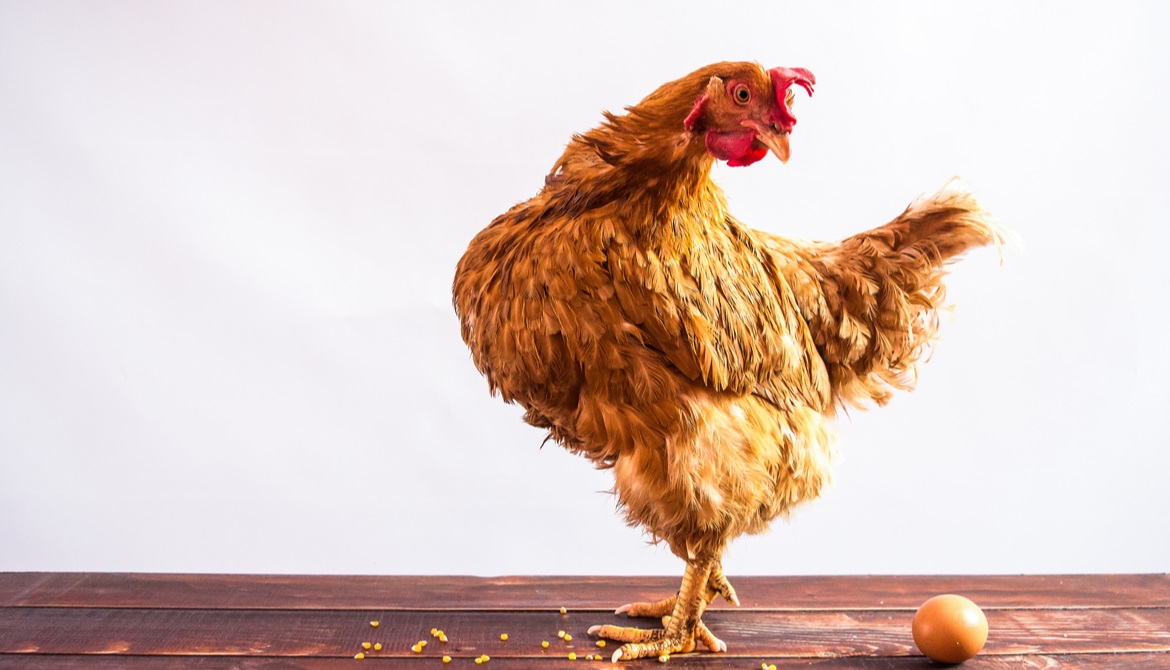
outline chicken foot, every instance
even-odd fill
[[[716,560],[714,564],[704,592],[704,598],[708,606],[716,596],[722,596],[724,600],[736,606],[741,605],[737,594],[724,573],[720,561]],[[654,603],[629,603],[616,609],[615,614],[625,613],[632,617],[642,617],[659,618],[668,616],[673,612],[677,598],[677,594]]]
[[[592,634],[626,643],[613,654],[613,661],[668,656],[672,653],[686,653],[694,650],[697,640],[714,652],[726,651],[726,644],[713,635],[701,621],[701,617],[714,597],[721,594],[738,604],[738,600],[722,572],[718,559],[707,558],[688,561],[681,588],[675,596],[656,603],[631,605],[618,609],[636,616],[656,616],[670,605],[670,613],[662,615],[663,629],[646,629],[612,626],[594,626],[588,631]]]

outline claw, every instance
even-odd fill
[[[710,630],[701,620],[696,623],[696,636],[711,652],[720,653],[727,651],[727,646],[725,642],[715,636]]]
[[[612,655],[612,662],[653,657],[663,660],[676,653],[689,653],[699,646],[716,653],[725,653],[728,648],[726,643],[714,635],[701,619],[707,608],[716,597],[721,596],[731,605],[740,606],[740,600],[724,574],[717,558],[708,558],[702,561],[689,560],[681,589],[674,595],[655,603],[637,602],[623,605],[614,611],[615,615],[625,614],[631,617],[659,618],[663,627],[648,629],[608,625],[596,625],[588,629],[588,635],[624,643]]]
[[[660,618],[673,612],[677,599],[677,595],[675,595],[654,603],[640,602],[627,604],[615,610],[615,614],[627,614],[632,617],[637,617]]]
[[[717,565],[713,570],[708,583],[710,588],[722,596],[728,602],[735,606],[741,606],[736,592],[730,583],[723,571],[721,565]]]

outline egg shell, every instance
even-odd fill
[[[959,595],[945,594],[928,599],[917,611],[912,622],[912,633],[915,644],[929,658],[939,663],[957,664],[974,657],[982,648],[986,641],[988,630],[987,620],[981,609],[972,601]]]

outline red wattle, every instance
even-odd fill
[[[709,130],[705,137],[705,145],[709,153],[719,159],[727,161],[729,166],[742,166],[749,165],[762,159],[767,153],[767,149],[762,147],[753,147],[756,137],[755,131],[748,130],[735,132],[724,132]]]
[[[763,159],[768,153],[768,149],[763,147],[758,147],[749,150],[747,154],[727,161],[727,165],[734,167],[745,166],[750,165]]]

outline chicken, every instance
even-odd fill
[[[736,605],[739,601],[722,568],[723,549],[738,535],[761,532],[796,505],[816,498],[829,481],[834,451],[831,421],[839,405],[885,404],[894,389],[908,389],[936,331],[944,294],[944,265],[970,248],[999,242],[1003,234],[968,192],[954,184],[915,202],[889,224],[832,244],[789,239],[748,228],[729,213],[724,194],[709,176],[715,160],[746,167],[771,153],[787,163],[795,85],[812,94],[815,76],[806,70],[726,62],[710,65],[662,86],[621,115],[606,113],[603,124],[572,139],[536,196],[511,208],[474,237],[457,267],[452,296],[464,339],[493,393],[526,408],[525,421],[548,432],[549,438],[614,474],[614,493],[627,520],[670,548],[686,565],[680,591],[661,602],[624,605],[617,612],[662,619],[663,628],[594,626],[590,633],[624,643],[613,655],[615,661],[690,652],[700,644],[715,652],[727,649],[700,619],[716,595]]]

